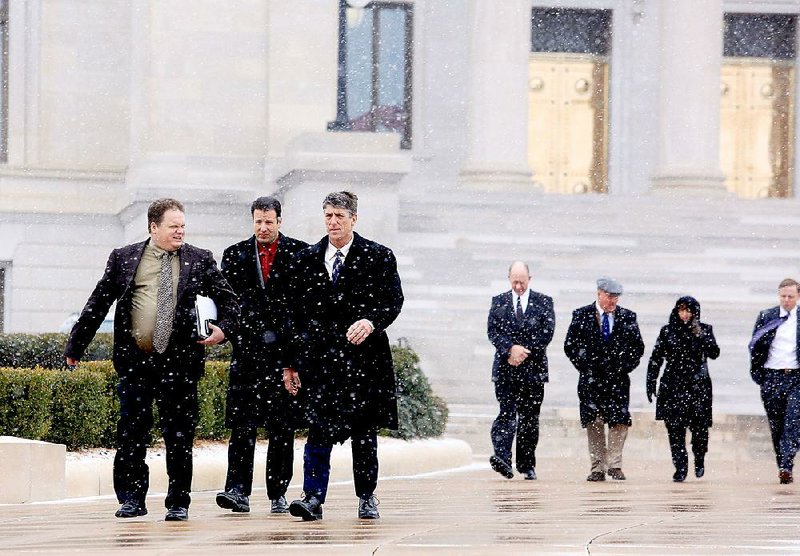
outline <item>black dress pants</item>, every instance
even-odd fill
[[[544,383],[528,381],[519,374],[513,372],[500,375],[495,382],[495,394],[500,406],[498,415],[491,426],[491,437],[495,455],[511,467],[512,455],[512,445],[516,433],[516,469],[522,473],[534,469],[536,465],[535,453],[539,437],[539,417],[544,395]]]
[[[319,499],[321,503],[325,503],[330,474],[330,460],[333,443],[323,432],[312,426],[309,430],[308,437],[304,452],[304,480],[303,489],[306,495],[313,495]],[[377,487],[378,471],[377,440],[377,431],[372,430],[363,432],[353,432],[351,436],[352,462],[355,493],[360,498],[365,499],[372,495]]]
[[[673,463],[676,469],[685,472],[688,470],[688,456],[686,448],[686,435],[687,427],[692,433],[692,437],[691,442],[695,463],[702,462],[708,449],[708,441],[709,435],[707,426],[693,424],[687,425],[673,423],[665,421],[669,439]]]
[[[197,420],[198,403],[197,398],[197,379],[175,364],[175,354],[171,358],[166,354],[145,354],[130,363],[130,367],[120,378],[117,388],[120,405],[120,416],[117,426],[117,449],[114,461],[113,474],[115,492],[120,503],[132,500],[144,503],[149,486],[149,468],[145,462],[153,421],[153,401],[157,403],[161,429],[166,449],[166,468],[169,480],[165,504],[167,508],[178,506],[188,508],[191,500],[190,495],[192,476],[192,450]]]
[[[251,496],[254,470],[254,459],[257,430],[254,424],[245,423],[237,426],[232,429],[228,452],[228,467],[225,490],[238,492],[247,496]],[[282,429],[280,430],[271,430],[268,435],[268,447],[266,467],[266,478],[267,496],[271,501],[285,495],[293,474],[294,438],[295,434],[293,429]]]

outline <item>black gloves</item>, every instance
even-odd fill
[[[648,402],[652,403],[654,397],[656,397],[656,380],[647,380],[647,388],[646,390]]]

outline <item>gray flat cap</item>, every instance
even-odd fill
[[[614,295],[621,295],[623,292],[623,286],[616,280],[610,277],[604,276],[597,279],[597,285],[598,289],[605,291],[607,293]]]

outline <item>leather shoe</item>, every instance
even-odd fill
[[[148,512],[144,504],[134,500],[130,500],[123,503],[119,509],[115,513],[116,518],[131,518],[146,515]]]
[[[242,494],[236,491],[225,491],[217,493],[216,498],[216,502],[218,506],[224,509],[229,509],[237,513],[247,513],[250,511],[249,502],[249,497]]]
[[[687,471],[684,469],[680,470],[676,470],[674,474],[673,475],[673,481],[676,482],[684,482],[687,476]]]
[[[380,515],[377,508],[379,501],[374,495],[370,495],[368,498],[360,498],[358,510],[358,519],[379,519]]]
[[[294,500],[289,506],[289,512],[292,516],[301,517],[303,521],[308,521],[321,520],[323,516],[322,504],[316,496],[312,495],[305,495],[303,499]]]
[[[535,470],[536,469],[531,468],[533,469],[528,470],[523,473],[525,481],[526,480],[537,480],[537,476]]]
[[[781,469],[779,473],[779,480],[780,484],[789,484],[793,483],[793,476],[792,471],[785,469]]]
[[[511,479],[514,475],[511,466],[496,456],[492,455],[489,460],[491,468],[495,471],[503,476],[507,479]]]
[[[696,466],[695,469],[695,476],[698,478],[702,478],[704,475],[705,470],[703,466]]]
[[[610,477],[615,480],[626,480],[626,477],[623,472],[621,468],[609,468],[607,472]]]
[[[184,507],[174,506],[167,510],[165,517],[165,521],[188,521],[188,509]]]
[[[288,513],[289,509],[289,506],[284,495],[272,500],[271,501],[271,508],[270,513],[277,514],[281,514]]]
[[[605,475],[603,472],[595,471],[593,472],[592,472],[588,475],[586,480],[590,482],[596,482],[605,481],[606,479]]]

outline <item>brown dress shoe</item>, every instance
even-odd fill
[[[780,484],[789,484],[793,483],[793,475],[791,470],[781,469],[779,473],[779,480]]]
[[[603,472],[595,471],[593,472],[592,472],[588,475],[586,480],[592,482],[606,481],[605,475]]]
[[[617,480],[626,480],[626,478],[621,468],[609,468],[607,473],[612,479]]]

